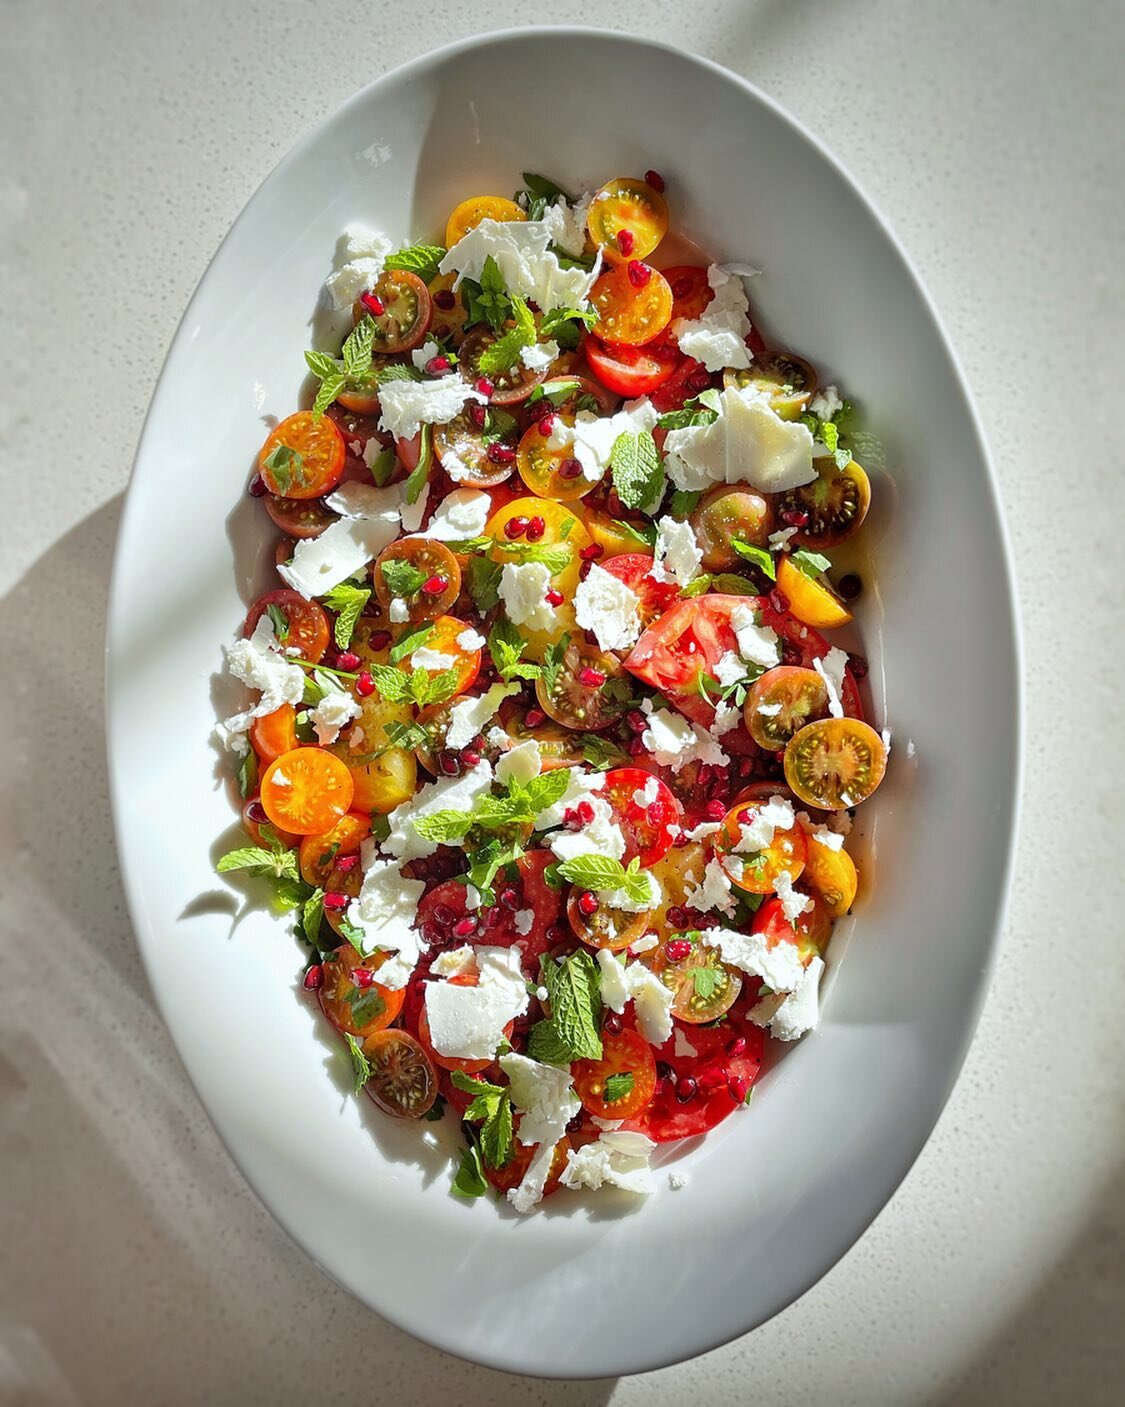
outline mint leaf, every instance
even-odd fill
[[[657,502],[664,489],[664,469],[651,431],[631,432],[625,431],[616,439],[611,453],[610,464],[614,487],[622,503],[627,507],[635,509],[645,508]]]
[[[725,594],[736,594],[754,596],[758,594],[755,586],[745,578],[734,574],[723,573],[714,575],[709,579],[710,585],[715,591]],[[688,587],[683,591],[682,595],[696,594]],[[691,587],[696,586],[694,581]]]
[[[438,266],[447,251],[443,246],[420,243],[409,246],[387,256],[383,266],[388,269],[412,272],[426,283],[432,282],[439,274]]]
[[[823,555],[809,550],[802,549],[789,554],[789,561],[807,578],[814,579],[829,568],[831,564],[830,560]]]
[[[447,670],[431,675],[426,670],[416,670],[411,677],[412,697],[420,707],[443,702],[454,694],[458,687],[458,674],[456,670]]]
[[[570,204],[575,204],[575,199],[550,179],[534,173],[523,172],[522,177],[526,190],[530,195],[539,197],[554,205],[560,197]]]
[[[468,588],[478,612],[482,615],[495,608],[499,601],[498,589],[502,573],[502,564],[488,557],[473,557],[468,566]]]
[[[303,459],[300,453],[283,444],[277,444],[264,461],[262,467],[269,471],[280,496],[287,496],[295,482],[303,486],[309,482]]]
[[[570,634],[564,634],[555,644],[548,647],[544,654],[541,675],[549,696],[554,696],[557,686],[558,678],[570,641]]]
[[[434,622],[424,622],[417,625],[408,627],[398,639],[390,651],[389,656],[390,662],[397,665],[401,660],[423,645],[432,635],[434,628]]]
[[[354,1081],[354,1093],[360,1093],[371,1076],[372,1068],[364,1053],[360,1043],[351,1033],[344,1033],[351,1059]]]
[[[404,671],[389,665],[379,664],[370,664],[369,671],[382,697],[389,702],[403,702],[412,700],[410,676]]]
[[[346,998],[354,1024],[362,1028],[372,1023],[386,1012],[386,1002],[377,987],[373,986],[365,989],[356,988],[349,992]]]
[[[397,457],[393,447],[388,447],[381,450],[374,462],[370,467],[372,478],[377,487],[385,487],[389,481],[397,463]]]
[[[394,595],[400,597],[410,597],[416,594],[427,579],[427,573],[419,569],[403,558],[387,558],[379,564],[379,570],[388,589]]]
[[[496,1111],[487,1118],[481,1128],[481,1152],[485,1165],[494,1169],[502,1168],[511,1160],[513,1153],[513,1125],[510,1095],[505,1090],[497,1102]]]
[[[455,1195],[468,1199],[474,1199],[484,1195],[488,1189],[488,1184],[482,1170],[479,1150],[475,1142],[470,1142],[463,1155],[459,1167],[452,1184],[452,1191]]]
[[[519,361],[522,348],[535,344],[537,334],[535,320],[525,300],[515,296],[511,301],[515,326],[506,331],[481,353],[477,361],[479,372],[489,376],[494,376],[508,371]]]
[[[534,388],[524,404],[530,406],[546,398],[556,409],[570,399],[572,395],[580,389],[580,382],[575,378],[564,378],[542,383]]]
[[[520,431],[519,423],[513,415],[500,407],[490,406],[487,410],[484,424],[480,432],[482,442],[486,447],[494,443],[505,440],[518,440]]]
[[[598,313],[592,308],[580,309],[569,307],[559,307],[543,315],[539,330],[540,339],[547,340],[557,337],[572,329],[577,332],[576,323],[588,329],[593,327],[598,320]]]
[[[442,844],[458,842],[464,838],[477,821],[473,813],[448,809],[444,809],[418,818],[412,822],[415,832],[425,839]]]
[[[635,1082],[633,1071],[624,1071],[612,1074],[606,1078],[604,1084],[603,1097],[605,1104],[612,1104],[626,1098],[632,1093]]]
[[[415,722],[390,721],[383,726],[389,746],[410,750],[428,742],[428,735],[425,728]]]
[[[221,874],[244,869],[254,874],[274,878],[300,879],[296,852],[281,847],[279,842],[277,848],[268,849],[261,847],[241,847],[230,851],[220,858],[216,865],[216,871]]]
[[[257,756],[251,746],[243,757],[239,765],[237,776],[239,791],[243,799],[251,796],[258,784],[258,765]]]
[[[425,379],[420,371],[411,364],[403,363],[387,362],[372,370],[371,377],[377,386],[392,381],[410,381],[419,382]]]
[[[765,549],[736,537],[731,540],[731,546],[739,555],[760,569],[769,580],[776,580],[776,573],[774,564],[771,554]]]
[[[580,885],[585,889],[608,891],[622,887],[626,880],[626,871],[621,862],[608,856],[588,854],[563,861],[558,868],[559,874],[570,883]]]
[[[500,329],[509,316],[511,304],[503,277],[493,256],[489,255],[484,261],[479,282],[463,278],[460,287],[462,300],[466,309],[468,323],[487,322],[495,332]]]
[[[320,888],[315,888],[304,904],[302,910],[301,925],[304,935],[313,946],[319,947],[319,938],[324,909],[324,891]]]
[[[702,491],[687,491],[678,489],[673,492],[668,501],[667,510],[670,515],[681,521],[688,518],[698,504],[702,496]]]
[[[417,501],[428,478],[433,463],[432,436],[432,425],[424,424],[421,428],[420,451],[418,463],[403,484],[405,501],[410,506]]]
[[[538,562],[546,565],[552,576],[557,575],[566,569],[573,557],[573,548],[564,541],[556,544],[508,542],[496,541],[495,548],[518,563]]]
[[[304,355],[307,366],[314,376],[320,380],[340,374],[341,368],[338,361],[326,353],[314,351],[306,351]]]
[[[356,623],[371,597],[371,589],[360,587],[345,581],[332,588],[322,599],[325,606],[338,614],[334,627],[334,639],[338,649],[346,650],[350,644]]]
[[[538,1023],[530,1031],[528,1052],[535,1059],[550,1059],[550,1063],[559,1063],[558,1052],[565,1052],[566,1061],[581,1059],[601,1059],[603,1051],[599,1033],[601,1010],[599,973],[594,958],[587,950],[580,950],[558,964],[548,956],[541,957],[541,981],[548,989],[551,1017]]]
[[[653,549],[657,538],[657,530],[654,524],[634,524],[623,520],[613,519],[612,524],[622,534],[633,539],[638,545],[646,549]]]
[[[691,974],[695,995],[702,1001],[706,1002],[713,996],[723,979],[723,974],[718,968],[697,967],[692,970]]]
[[[541,670],[537,665],[521,662],[521,658],[528,644],[517,627],[504,615],[497,619],[488,637],[488,647],[493,662],[502,679],[507,681],[515,677],[527,680],[534,680],[540,676]]]
[[[613,767],[631,765],[628,753],[610,738],[596,733],[581,734],[579,740],[584,762],[595,771],[606,771]]]
[[[359,377],[371,371],[373,345],[376,328],[374,320],[368,314],[356,325],[343,344],[342,355],[345,375],[350,378]]]

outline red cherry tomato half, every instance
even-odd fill
[[[659,1066],[671,1069],[658,1080],[654,1096],[646,1110],[627,1124],[660,1143],[704,1134],[743,1105],[745,1096],[759,1075],[766,1038],[764,1030],[750,1023],[727,1023],[721,1027],[688,1029],[681,1034],[698,1053],[694,1055],[675,1055],[676,1033],[654,1052]]]
[[[636,347],[608,344],[590,334],[585,343],[585,355],[591,369],[604,386],[619,395],[630,398],[651,394],[669,380],[677,370],[682,357],[677,348],[664,343]]]
[[[683,811],[668,785],[643,768],[615,768],[606,774],[604,789],[600,794],[611,804],[626,841],[624,864],[638,856],[642,870],[646,869],[664,857],[671,848],[678,833]],[[654,798],[650,801],[639,802],[635,796],[646,793]]]
[[[274,625],[279,644],[299,650],[301,658],[315,665],[322,660],[328,647],[330,636],[328,620],[322,608],[314,601],[308,601],[294,590],[278,589],[266,593],[255,602],[247,616],[243,635],[250,637],[263,614],[269,613]]]
[[[651,396],[652,403],[655,409],[662,414],[682,408],[685,403],[713,384],[714,378],[701,363],[687,356],[681,356],[676,351],[679,359],[671,376],[667,378]],[[655,348],[643,348],[645,352],[655,354]]]
[[[762,611],[763,623],[774,629],[782,643],[784,654],[783,663],[798,665],[809,669],[813,668],[813,660],[826,656],[830,648],[827,639],[812,627],[805,625],[787,612],[777,612],[770,604],[768,598],[745,598]],[[850,667],[845,667],[841,694],[841,703],[847,716],[863,720],[865,716],[856,681]]]
[[[653,565],[653,557],[646,553],[625,553],[603,560],[598,564],[629,586],[639,598],[639,609],[642,625],[646,627],[679,599],[680,591],[675,582],[657,582],[649,575]]]
[[[624,663],[626,669],[665,695],[683,715],[706,726],[714,719],[714,705],[702,696],[699,686],[700,673],[712,675],[715,667],[726,651],[737,651],[737,639],[730,621],[736,607],[745,606],[760,610],[765,598],[713,594],[684,600],[673,606],[647,628]]]

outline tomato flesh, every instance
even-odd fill
[[[438,1080],[436,1070],[418,1040],[400,1029],[383,1029],[364,1041],[363,1053],[372,1068],[364,1090],[382,1111],[397,1118],[422,1118],[433,1105],[438,1093]]]
[[[261,802],[271,822],[281,829],[300,835],[323,833],[337,823],[350,808],[354,793],[354,783],[346,765],[327,751],[311,747],[299,747],[275,759],[262,776],[260,790]]]
[[[624,862],[639,858],[641,868],[646,869],[664,857],[674,844],[682,817],[681,807],[669,787],[660,779],[643,768],[615,768],[606,773],[603,791],[599,793],[612,807],[626,843]]]
[[[646,627],[680,598],[680,590],[674,581],[656,581],[650,574],[653,566],[653,557],[645,553],[622,553],[600,561],[598,565],[621,580],[634,591],[638,598],[642,626]]]
[[[270,492],[278,496],[301,500],[320,498],[336,487],[342,477],[345,461],[345,442],[338,426],[326,416],[314,418],[311,412],[298,412],[282,420],[267,438],[259,454],[258,465],[259,473]]]
[[[672,1072],[659,1080],[652,1102],[630,1125],[660,1143],[704,1134],[743,1105],[745,1097],[760,1072],[766,1040],[765,1031],[750,1023],[711,1028],[699,1027],[681,1036],[697,1051],[697,1055],[676,1055],[677,1034],[655,1051],[656,1058]],[[685,1099],[676,1096],[690,1090],[694,1091]],[[727,1048],[735,1043],[737,1054]]]
[[[585,343],[585,355],[592,371],[605,387],[621,396],[633,398],[652,394],[669,382],[684,360],[677,348],[660,343],[644,346],[609,345],[591,334]]]
[[[634,1030],[626,1027],[614,1035],[603,1030],[602,1039],[603,1053],[601,1060],[580,1060],[571,1064],[575,1090],[586,1111],[602,1119],[634,1118],[652,1099],[656,1081],[656,1067],[651,1045]],[[632,1076],[632,1086],[614,1098],[613,1077]],[[619,1079],[619,1086],[628,1082]]]
[[[320,662],[327,650],[330,636],[327,615],[315,601],[308,601],[295,591],[279,589],[266,593],[257,600],[247,616],[243,635],[250,637],[262,616],[269,613],[280,646],[298,649],[301,658],[313,664]]]

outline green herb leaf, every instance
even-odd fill
[[[380,452],[370,467],[372,478],[377,487],[386,487],[393,473],[397,463],[397,457],[393,447],[387,447]]]
[[[632,1093],[636,1079],[632,1071],[623,1071],[609,1075],[604,1082],[604,1089],[603,1096],[605,1104],[612,1104],[626,1098]]]
[[[485,1164],[494,1169],[502,1168],[511,1161],[513,1154],[513,1124],[510,1095],[505,1091],[497,1104],[496,1112],[484,1121],[481,1131],[481,1153]]]
[[[584,762],[594,770],[605,771],[614,767],[631,765],[628,753],[610,738],[601,734],[587,732],[579,737]]]
[[[468,566],[468,588],[478,612],[482,615],[495,608],[499,601],[499,586],[502,573],[502,564],[487,557],[478,556],[471,559]]]
[[[650,523],[636,524],[623,520],[613,519],[612,524],[622,534],[632,539],[640,546],[646,549],[652,549],[655,545],[657,537],[657,530],[655,525]]]
[[[652,434],[648,431],[633,432],[625,431],[616,439],[611,453],[610,464],[614,487],[622,503],[627,507],[635,509],[647,508],[658,501],[664,489],[664,469]]]
[[[416,594],[427,579],[427,573],[419,569],[404,558],[388,558],[380,564],[379,569],[389,591],[396,596],[406,598]]]
[[[541,678],[544,682],[548,695],[553,697],[557,688],[558,678],[571,638],[569,634],[564,634],[555,644],[548,647],[544,653]]]
[[[517,627],[505,616],[500,616],[493,626],[488,638],[488,648],[495,667],[503,680],[507,681],[515,677],[527,680],[537,679],[541,673],[540,666],[520,661],[529,644]]]
[[[447,670],[431,675],[425,670],[414,671],[411,679],[412,691],[415,702],[421,707],[444,702],[456,692],[458,685],[458,675],[456,670]]]
[[[319,938],[324,910],[324,889],[317,887],[305,902],[302,909],[301,924],[305,936],[312,945],[319,947]]]
[[[544,398],[557,408],[571,398],[581,388],[578,380],[574,378],[565,378],[543,383],[535,387],[524,404],[529,406],[533,405]]]
[[[433,622],[423,622],[419,624],[408,627],[398,639],[390,651],[389,658],[392,664],[396,664],[422,646],[432,635],[434,628]]]
[[[433,1122],[439,1121],[443,1118],[446,1106],[446,1102],[444,1096],[440,1094],[436,1098],[435,1102],[423,1117],[426,1121]]]
[[[756,587],[745,578],[735,574],[721,573],[710,578],[711,586],[718,592],[725,594],[736,594],[752,596],[758,594]],[[685,590],[684,594],[688,594]]]
[[[519,423],[513,415],[500,407],[489,406],[486,412],[485,421],[480,431],[482,443],[486,446],[505,440],[517,440],[519,436]]]
[[[334,637],[337,648],[344,651],[348,648],[357,622],[372,594],[371,589],[357,586],[345,581],[335,586],[322,598],[325,606],[338,614],[334,627]]]
[[[557,803],[565,793],[569,784],[569,771],[565,768],[556,768],[532,778],[525,784],[513,783],[509,789],[521,799],[531,815],[530,819]]]
[[[428,736],[425,728],[416,722],[407,722],[391,721],[384,725],[384,730],[390,746],[407,750],[412,750],[428,742]]]
[[[439,274],[439,265],[447,251],[443,246],[420,243],[412,245],[387,256],[383,266],[388,269],[412,272],[426,283],[432,282]]]
[[[412,824],[417,834],[428,840],[443,844],[460,841],[467,835],[475,823],[474,813],[447,809],[419,817]]]
[[[722,981],[723,974],[719,969],[703,967],[695,967],[691,974],[695,995],[704,1002],[710,999]]]
[[[399,702],[412,701],[411,678],[406,672],[392,666],[374,663],[370,665],[369,671],[382,697],[389,702]]]
[[[598,320],[598,313],[592,308],[581,309],[570,307],[560,307],[552,310],[543,315],[539,329],[539,335],[542,340],[557,338],[571,328],[577,334],[579,327],[592,328]]]
[[[570,195],[550,179],[534,173],[524,172],[522,176],[526,190],[533,196],[539,197],[553,204],[560,198],[566,200],[568,204],[575,204],[574,197]]]
[[[360,1093],[372,1075],[372,1068],[363,1051],[361,1043],[351,1033],[344,1033],[351,1059],[354,1081],[354,1093]]]
[[[681,590],[681,598],[693,598],[705,594],[712,586],[714,578],[706,573],[697,577]]]
[[[822,573],[828,570],[831,565],[830,559],[821,554],[809,550],[801,549],[790,554],[789,561],[807,578],[814,579]]]
[[[559,873],[564,879],[585,889],[609,891],[622,887],[626,880],[626,870],[620,861],[607,856],[588,854],[569,859],[559,864]]]
[[[269,470],[278,492],[282,496],[287,496],[295,483],[303,486],[307,484],[308,478],[302,455],[285,444],[277,444],[263,463],[263,467]]]
[[[736,537],[731,540],[731,545],[738,554],[761,570],[770,581],[777,579],[774,563],[771,554],[765,549]]]
[[[320,380],[340,374],[341,370],[340,363],[334,358],[323,352],[310,351],[304,353],[306,363],[311,373]]]
[[[556,544],[496,541],[495,548],[521,565],[530,562],[542,563],[547,566],[552,576],[559,574],[567,568],[573,558],[573,548],[564,541]]]
[[[420,451],[418,463],[403,484],[405,501],[410,506],[417,501],[428,478],[433,463],[432,434],[432,425],[424,424],[421,428]]]
[[[468,279],[461,280],[460,291],[470,324],[485,321],[497,332],[510,315],[511,303],[503,277],[493,256],[489,255],[484,262],[479,283]]]
[[[520,360],[520,353],[523,348],[533,345],[537,337],[535,320],[526,301],[519,297],[512,297],[511,304],[515,325],[506,331],[481,353],[478,359],[478,368],[484,375],[493,376],[507,372]]]
[[[581,1059],[601,1059],[603,1051],[599,1033],[601,1014],[599,970],[591,953],[582,949],[558,964],[548,956],[541,958],[541,981],[548,991],[552,1017],[536,1024],[529,1034],[528,1051],[532,1058],[549,1059],[551,1063],[559,1063],[559,1052],[564,1052],[566,1061]]]
[[[411,364],[403,363],[387,362],[372,371],[371,378],[376,386],[395,381],[406,381],[419,382],[425,379],[421,371],[416,368]]]
[[[345,375],[351,378],[359,377],[371,371],[373,345],[376,328],[374,321],[368,314],[356,325],[343,344],[342,357]]]
[[[386,1002],[376,986],[365,989],[354,989],[348,993],[347,1000],[353,1023],[361,1028],[366,1026],[383,1016],[386,1010]]]
[[[299,872],[296,851],[286,849],[278,842],[276,846],[268,849],[263,847],[241,847],[230,851],[220,858],[216,865],[217,873],[226,873],[238,870],[249,870],[252,874],[275,878],[299,879]]]
[[[242,758],[238,768],[237,778],[240,795],[244,799],[252,795],[258,784],[258,766],[257,757],[252,747],[248,747],[247,751]]]
[[[453,1180],[452,1191],[455,1195],[468,1199],[476,1199],[486,1194],[489,1184],[483,1174],[479,1149],[474,1142],[470,1142],[463,1155],[457,1172]]]
[[[669,514],[678,520],[686,520],[698,504],[702,496],[702,491],[687,491],[678,489],[673,492],[668,501],[667,510]]]

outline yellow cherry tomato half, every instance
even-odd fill
[[[660,193],[643,181],[630,178],[616,178],[602,187],[591,200],[587,215],[587,229],[592,240],[602,251],[605,258],[612,262],[631,259],[644,259],[655,250],[667,232],[669,221],[667,204]]]
[[[457,205],[448,218],[445,234],[445,247],[450,248],[485,219],[501,222],[525,222],[528,216],[516,203],[503,197],[483,195],[469,198]]]
[[[774,892],[780,874],[786,873],[792,882],[799,877],[805,865],[807,846],[805,832],[796,822],[790,827],[775,828],[769,841],[756,849],[748,848],[743,836],[743,827],[753,825],[763,804],[751,802],[733,807],[724,818],[721,830],[714,836],[714,848],[721,865],[733,883],[748,892],[764,894]]]
[[[327,833],[305,836],[300,842],[299,861],[302,878],[312,886],[324,888],[337,858],[357,855],[363,841],[370,834],[370,817],[355,811],[349,811]]]
[[[268,436],[259,454],[258,467],[262,479],[272,494],[291,499],[304,500],[321,497],[336,488],[344,471],[346,453],[343,434],[327,415],[315,420],[312,413],[302,411],[284,418]]]
[[[561,417],[546,415],[526,430],[520,441],[517,452],[517,468],[528,490],[542,498],[563,502],[576,501],[595,489],[596,484],[586,477],[570,446],[551,448],[550,433],[543,433],[548,421],[557,422]]]
[[[853,860],[846,850],[833,848],[820,842],[815,832],[806,828],[808,842],[803,883],[816,893],[831,918],[841,917],[849,911],[855,900],[858,887],[858,873]]]
[[[603,340],[617,345],[636,346],[650,342],[666,328],[670,320],[673,303],[672,290],[663,275],[645,265],[629,264],[612,268],[597,279],[590,293],[590,303],[599,316],[592,332]],[[644,273],[637,273],[638,266]]]
[[[352,809],[359,812],[386,814],[412,797],[416,788],[417,765],[414,752],[391,746],[385,729],[389,723],[408,723],[413,709],[408,703],[384,700],[377,692],[358,700],[362,711],[348,732],[327,749],[343,762],[350,772],[354,786]]]
[[[855,718],[828,718],[810,723],[795,734],[785,749],[784,767],[787,784],[803,803],[825,810],[841,810],[853,807],[870,797],[882,781],[886,769],[887,749],[879,735],[871,726]]]
[[[853,620],[852,613],[823,576],[813,578],[806,575],[784,555],[777,567],[777,587],[788,601],[790,613],[803,623],[818,629],[827,629],[841,626]]]
[[[313,747],[299,747],[273,760],[261,778],[260,799],[270,821],[276,826],[297,835],[319,834],[329,830],[347,813],[353,801],[354,783],[346,765],[325,750]]]

